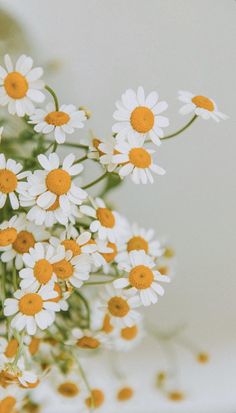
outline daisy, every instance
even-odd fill
[[[44,102],[45,96],[41,91],[44,87],[44,82],[40,79],[43,73],[43,69],[39,67],[32,68],[33,64],[32,58],[22,54],[17,61],[14,69],[10,56],[6,54],[4,58],[6,69],[0,66],[0,105],[4,106],[8,105],[8,112],[13,115],[16,114],[20,117],[33,114],[35,109],[33,102],[40,103]]]
[[[18,361],[17,365],[18,369],[17,377],[20,385],[21,386],[24,388],[35,388],[39,384],[39,380],[37,375],[32,371],[27,370],[25,366],[25,362],[23,357],[21,357]]]
[[[93,350],[99,348],[104,341],[105,337],[105,335],[100,332],[91,332],[93,331],[87,329],[83,330],[79,328],[76,328],[72,329],[72,338],[70,342],[71,345],[76,345],[78,348],[82,349],[86,349]]]
[[[129,262],[124,262],[119,264],[120,269],[125,270],[128,274],[128,276],[117,279],[113,282],[114,287],[120,289],[124,288],[129,287],[131,292],[133,292],[139,298],[141,302],[144,306],[148,306],[151,304],[155,304],[158,300],[158,295],[162,296],[164,293],[164,289],[158,282],[170,282],[169,277],[160,274],[158,271],[154,270],[155,264],[152,259],[152,258],[147,255],[144,250],[136,251],[137,250],[129,252]]]
[[[104,403],[105,401],[105,397],[104,393],[101,389],[97,388],[93,388],[91,391],[91,395],[85,399],[85,403],[86,405],[90,410],[90,412],[92,407],[97,408],[101,407]]]
[[[90,229],[93,233],[97,232],[100,239],[104,240],[108,239],[110,242],[114,242],[122,236],[123,229],[121,224],[121,218],[117,212],[107,208],[103,200],[97,197],[93,202],[93,206],[81,205],[80,210],[83,214],[88,216],[94,218],[94,219],[90,225]]]
[[[50,235],[42,226],[38,226],[26,220],[25,214],[21,214],[18,219],[14,225],[19,225],[16,230],[17,234],[11,230],[15,227],[7,227],[7,235],[12,234],[8,239],[4,233],[4,240],[5,246],[0,247],[0,251],[2,251],[1,258],[2,262],[11,262],[15,259],[15,265],[18,270],[23,267],[23,254],[28,253],[30,249],[34,247],[36,242],[40,242],[48,240]],[[0,232],[0,239],[1,237],[1,230]]]
[[[130,327],[134,325],[140,318],[140,314],[133,309],[140,305],[140,302],[130,291],[125,294],[122,290],[118,290],[110,286],[106,286],[105,290],[101,296],[101,302],[100,307],[104,314],[108,314],[112,325],[117,327],[121,327],[125,326]]]
[[[69,249],[65,254],[65,258],[53,264],[53,270],[57,277],[58,281],[74,286],[75,288],[79,288],[83,285],[84,281],[88,280],[89,276],[90,268],[90,262],[85,254],[81,254],[73,257],[73,252]]]
[[[42,109],[37,109],[30,119],[29,123],[34,124],[34,129],[37,133],[41,133],[45,134],[54,133],[54,136],[57,143],[60,144],[64,143],[66,138],[66,134],[70,134],[74,133],[75,129],[79,129],[84,127],[83,122],[87,119],[84,110],[78,110],[73,104],[67,105],[62,105],[59,110],[55,110],[53,103],[49,103],[46,108],[46,111]]]
[[[60,164],[60,159],[56,153],[51,153],[48,157],[42,154],[37,157],[40,164],[44,169],[35,171],[34,174],[29,177],[28,182],[28,193],[32,196],[36,196],[36,204],[41,208],[45,210],[52,209],[59,205],[64,212],[71,213],[71,204],[80,205],[87,198],[87,193],[72,182],[72,177],[79,175],[82,171],[84,167],[80,164],[73,165],[75,158],[75,154],[70,154],[66,156],[61,167]]]
[[[0,412],[3,413],[14,413],[18,411],[19,413],[22,408],[24,403],[25,392],[20,389],[17,385],[12,385],[9,387],[5,387],[7,388],[0,387]]]
[[[39,243],[36,243],[34,248],[30,248],[28,253],[23,254],[23,261],[25,266],[26,267],[20,270],[19,275],[22,280],[20,283],[20,287],[23,289],[31,288],[38,288],[43,285],[51,284],[53,288],[55,282],[57,279],[56,275],[53,270],[53,264],[65,258],[65,249],[61,246],[55,248],[51,245]]]
[[[209,119],[211,118],[218,122],[221,120],[224,120],[228,118],[228,116],[219,111],[217,106],[215,102],[211,99],[205,96],[201,95],[196,95],[190,92],[186,91],[179,91],[178,99],[185,104],[180,108],[179,112],[184,115],[194,112],[198,116],[202,117],[204,119]]]
[[[153,177],[151,172],[161,175],[165,175],[165,170],[159,166],[153,163],[152,154],[156,152],[154,151],[143,147],[144,139],[139,137],[134,140],[134,137],[129,137],[127,142],[124,141],[117,144],[116,149],[119,154],[114,155],[113,158],[114,163],[118,164],[122,164],[119,170],[119,174],[121,178],[123,178],[131,173],[131,178],[135,184],[147,184],[147,182],[153,183],[154,181]]]
[[[19,343],[17,339],[13,337],[8,340],[7,341],[4,337],[0,337],[0,352],[1,356],[3,355],[5,359],[5,362],[12,362],[16,356],[19,348]],[[3,361],[2,357],[1,358]]]
[[[17,236],[20,231],[24,229],[25,224],[25,220],[23,215],[14,215],[9,221],[5,221],[1,224],[0,225],[0,251],[4,251],[5,249],[16,241]]]
[[[121,329],[117,329],[112,337],[111,343],[110,344],[112,349],[118,351],[129,351],[140,343],[144,336],[144,332],[141,323],[139,322],[130,327],[122,327]]]
[[[113,117],[118,122],[113,125],[113,132],[117,134],[116,137],[119,140],[123,140],[131,136],[135,138],[142,137],[149,135],[154,144],[159,145],[161,142],[159,138],[164,136],[162,128],[169,126],[169,121],[167,117],[160,115],[162,113],[167,109],[168,105],[165,101],[158,101],[159,97],[156,92],[152,92],[145,98],[143,87],[139,87],[136,94],[135,90],[129,89],[121,96],[121,101],[116,102],[117,110],[114,112]]]
[[[7,200],[8,195],[12,209],[18,209],[20,204],[16,193],[21,193],[26,190],[27,184],[26,182],[18,182],[20,181],[29,175],[29,171],[22,172],[23,166],[19,163],[12,159],[6,160],[4,153],[0,153],[0,208],[3,208]]]
[[[35,335],[38,326],[42,330],[46,329],[55,321],[55,312],[60,311],[59,304],[47,300],[57,297],[57,294],[53,289],[46,285],[41,287],[37,292],[37,289],[17,290],[14,294],[14,298],[7,298],[4,303],[4,314],[6,317],[10,316],[10,317],[14,316],[11,322],[11,327],[19,331],[26,330],[29,335]]]

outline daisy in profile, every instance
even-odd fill
[[[22,172],[23,166],[19,163],[12,159],[6,160],[4,153],[0,153],[0,208],[3,208],[9,196],[10,203],[13,210],[18,209],[20,205],[19,200],[17,195],[25,191],[27,187],[27,182],[19,182],[30,174],[28,171]]]
[[[53,288],[55,283],[57,279],[56,275],[53,270],[53,264],[65,258],[65,249],[61,246],[55,248],[51,245],[40,243],[36,243],[33,249],[31,247],[28,253],[23,254],[23,259],[25,268],[20,270],[19,275],[21,279],[20,286],[22,289],[33,288],[38,288],[44,285],[51,284]]]
[[[143,147],[144,139],[139,137],[135,139],[132,137],[128,137],[128,142],[124,141],[117,144],[116,146],[116,150],[119,154],[114,155],[113,158],[114,163],[122,165],[119,170],[119,174],[121,178],[130,175],[132,180],[135,184],[147,184],[148,182],[153,183],[154,181],[152,174],[152,172],[160,175],[165,175],[165,170],[156,164],[153,163],[152,155],[155,151]]]
[[[165,101],[159,101],[159,97],[156,92],[152,92],[145,98],[143,87],[139,87],[136,93],[133,89],[129,89],[122,95],[121,100],[116,102],[117,110],[114,112],[113,117],[118,122],[113,125],[113,132],[117,134],[115,138],[123,140],[131,136],[135,138],[141,137],[145,137],[149,135],[154,144],[159,145],[161,144],[160,137],[164,137],[163,128],[169,126],[169,119],[161,114],[167,109],[168,105]]]
[[[35,109],[33,102],[38,103],[42,103],[46,97],[41,90],[44,88],[44,82],[40,79],[43,74],[43,69],[39,67],[33,68],[33,62],[32,58],[22,54],[17,61],[15,67],[14,67],[9,55],[5,55],[4,60],[6,68],[0,66],[0,105],[4,106],[7,105],[9,113],[13,115],[16,114],[20,117],[33,114]]]
[[[17,236],[20,231],[24,229],[25,223],[25,218],[23,214],[19,215],[20,216],[14,215],[9,221],[5,221],[0,224],[0,251],[4,251],[8,247],[16,241]]]
[[[118,289],[122,289],[128,287],[130,291],[136,295],[136,297],[139,297],[140,301],[144,306],[148,306],[154,304],[158,301],[158,295],[162,296],[164,293],[164,289],[158,282],[170,282],[169,277],[162,275],[157,271],[154,268],[156,264],[153,262],[152,258],[147,255],[144,250],[136,251],[137,250],[129,252],[129,262],[125,261],[125,262],[119,264],[119,267],[127,272],[127,277],[123,277],[116,279],[113,283],[114,287]]]
[[[93,350],[98,349],[105,340],[105,335],[100,332],[93,332],[90,330],[86,329],[84,330],[80,328],[74,328],[71,333],[72,333],[72,337],[70,341],[70,345],[76,345],[78,348],[83,349]]]
[[[90,225],[90,229],[92,233],[97,232],[98,236],[101,240],[108,240],[111,242],[115,242],[121,237],[124,230],[122,226],[121,218],[117,212],[107,208],[104,202],[101,198],[96,198],[93,202],[93,206],[83,205],[80,208],[80,210],[83,214],[93,218],[93,220]]]
[[[14,298],[7,298],[4,303],[4,315],[7,317],[13,317],[11,321],[11,327],[19,331],[26,329],[28,335],[35,335],[38,326],[42,330],[46,329],[51,325],[52,325],[55,319],[55,312],[60,311],[59,305],[55,302],[47,301],[52,298],[56,298],[58,293],[48,286],[42,286],[39,290],[35,289],[21,290],[17,290],[14,294]]]
[[[75,160],[75,155],[71,153],[72,154],[67,155],[63,161],[62,166],[60,166],[60,159],[56,153],[51,153],[48,157],[42,154],[38,156],[38,161],[44,170],[37,170],[28,178],[28,192],[30,196],[36,197],[36,205],[45,210],[56,207],[59,205],[64,212],[70,214],[71,210],[71,204],[80,205],[87,198],[87,193],[72,182],[72,177],[79,175],[83,171],[83,166],[80,164],[73,164]],[[32,213],[30,218],[33,219]]]
[[[37,109],[30,119],[29,123],[35,125],[34,129],[37,133],[41,133],[46,134],[53,133],[55,139],[58,144],[64,143],[66,138],[66,134],[70,134],[74,133],[75,129],[80,129],[84,127],[84,123],[83,122],[87,119],[84,110],[78,110],[73,104],[67,105],[62,105],[57,112],[54,106],[51,102],[46,106],[46,111],[42,109]]]
[[[211,118],[218,122],[221,120],[227,120],[228,116],[219,111],[217,106],[214,100],[202,95],[196,95],[190,92],[186,91],[179,91],[178,94],[179,94],[178,99],[185,104],[180,108],[179,113],[183,114],[183,115],[191,113],[195,113],[195,115],[199,116],[206,120]]]
[[[114,333],[111,337],[111,339],[110,344],[112,349],[118,351],[129,351],[140,343],[144,336],[143,326],[142,325],[140,321],[139,322],[130,327],[123,327],[119,329],[116,329]]]

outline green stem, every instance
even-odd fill
[[[102,281],[86,282],[85,281],[84,286],[93,285],[100,285],[112,283],[114,281],[113,277],[111,280]]]
[[[15,265],[15,261],[14,260],[13,267],[13,279],[12,279],[14,290],[15,292],[18,288],[17,281],[17,274]]]
[[[53,89],[49,86],[47,85],[45,85],[45,89],[50,93],[53,98],[55,106],[55,110],[58,111],[59,111],[59,104],[57,96]]]
[[[162,140],[166,140],[174,137],[180,134],[184,131],[196,120],[198,116],[196,115],[194,115],[187,124],[177,131],[169,135],[162,137],[164,138],[159,138]]]
[[[76,164],[77,164],[84,161],[88,159],[87,154],[86,155],[82,157],[73,163]]]
[[[93,411],[95,406],[94,401],[92,390],[88,381],[87,377],[81,364],[75,351],[73,353],[75,359],[77,363],[78,369],[83,381],[84,381],[86,387],[88,392],[89,392],[91,398],[91,402],[90,411]]]
[[[88,328],[90,328],[90,307],[87,300],[86,299],[77,289],[76,292],[76,293],[79,297],[83,303],[86,309],[87,315],[87,320]]]
[[[81,144],[78,144],[70,142],[65,142],[61,144],[61,146],[65,146],[69,147],[82,149],[87,150],[89,149],[89,146]],[[51,140],[47,139],[45,139],[45,142],[49,143],[52,142]]]
[[[108,174],[108,172],[105,172],[105,173],[95,180],[88,184],[82,187],[82,189],[86,189],[91,187],[95,185],[104,179]]]

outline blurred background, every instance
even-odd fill
[[[121,408],[123,412],[209,412],[236,412],[235,380],[236,376],[236,270],[236,227],[235,222],[236,200],[236,165],[235,104],[235,70],[236,2],[232,0],[103,0],[69,0],[62,2],[52,0],[43,2],[39,0],[0,0],[0,51],[2,56],[7,50],[16,55],[26,52],[32,55],[36,63],[45,68],[45,79],[56,90],[61,102],[87,106],[93,112],[89,125],[98,136],[109,136],[113,122],[114,103],[127,88],[135,88],[142,84],[147,92],[157,89],[161,98],[169,103],[168,115],[170,119],[170,125],[167,132],[172,132],[186,123],[189,118],[178,115],[180,104],[177,99],[177,91],[181,89],[212,97],[217,103],[220,110],[230,116],[229,120],[220,122],[199,120],[183,134],[174,139],[164,143],[158,151],[158,162],[168,171],[164,177],[157,177],[154,185],[137,187],[128,181],[110,195],[117,208],[131,220],[138,222],[146,228],[154,227],[159,238],[170,241],[176,251],[177,275],[158,304],[146,312],[150,322],[162,331],[169,331],[185,325],[185,335],[199,347],[210,354],[210,362],[202,367],[196,363],[192,354],[174,345],[169,354],[169,362],[178,372],[179,387],[186,395],[186,399],[179,404],[166,401],[155,388],[155,374],[166,366],[165,353],[162,347],[152,339],[146,340],[141,349],[124,358],[123,362],[130,375],[130,379],[139,390],[133,404]],[[100,374],[103,370],[104,359],[95,369]],[[112,406],[112,413],[120,411],[120,407]],[[82,131],[81,138],[88,132]]]

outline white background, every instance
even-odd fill
[[[131,377],[147,388],[126,411],[135,412],[145,398],[141,412],[148,411],[145,402],[164,411],[209,411],[233,412],[236,407],[235,379],[236,375],[236,322],[235,318],[236,264],[236,236],[235,225],[236,203],[235,185],[236,169],[235,99],[235,26],[236,2],[232,0],[88,0],[47,1],[37,0],[1,0],[0,5],[18,18],[29,35],[35,60],[39,64],[58,58],[62,63],[60,71],[48,80],[63,102],[89,106],[93,114],[90,124],[99,137],[110,133],[115,102],[126,88],[143,85],[146,91],[157,90],[161,98],[169,102],[168,116],[171,122],[168,132],[176,130],[190,118],[178,115],[177,91],[181,89],[208,96],[216,100],[220,110],[230,116],[229,120],[217,124],[213,121],[198,120],[185,134],[163,144],[158,151],[158,161],[167,171],[166,176],[157,178],[154,185],[138,187],[127,181],[112,197],[118,209],[132,219],[147,227],[153,226],[160,237],[167,237],[176,248],[178,265],[177,276],[160,303],[149,311],[152,322],[167,329],[186,322],[189,336],[193,338],[211,353],[211,363],[206,367],[199,367],[189,355],[180,355],[180,367],[183,371],[182,386],[188,393],[188,401],[179,407],[167,404],[161,396],[150,392],[153,374],[162,363],[162,357],[151,341],[143,348],[141,368],[133,362]]]

